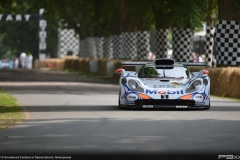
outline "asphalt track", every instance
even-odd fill
[[[236,159],[240,153],[240,103],[220,98],[211,97],[211,106],[210,110],[195,110],[137,109],[120,110],[117,105],[118,91],[118,85],[109,83],[105,81],[59,71],[31,70],[19,70],[0,70],[0,86],[9,93],[16,97],[26,111],[27,119],[23,122],[5,130],[0,130],[0,157],[6,155],[59,155],[86,156],[84,158],[94,155],[94,160],[105,155],[104,159],[111,157],[111,159],[120,159],[119,156],[127,156],[123,159],[139,159],[144,158],[149,159],[164,159],[184,159],[189,156],[192,159],[218,159],[218,155],[233,155]]]

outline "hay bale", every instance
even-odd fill
[[[236,67],[229,67],[225,68],[204,68],[208,70],[209,70],[209,75],[211,83],[210,88],[211,95],[212,94],[218,96],[240,98],[240,90],[239,92],[240,85],[238,81],[240,78],[240,68]],[[201,70],[203,68],[195,67],[190,69],[191,72],[196,72]]]
[[[240,98],[240,85],[239,81],[240,77],[240,68],[236,67],[230,69],[230,66],[229,68],[228,66],[227,71],[230,72],[228,79],[229,80],[228,83],[227,92],[227,96],[233,98]]]
[[[36,60],[34,60],[33,64],[33,68],[39,68],[40,66],[40,62],[37,58]]]
[[[107,67],[106,67],[108,59],[99,59],[98,64],[98,72],[100,75],[107,76]]]
[[[63,70],[65,68],[64,64],[65,66],[65,60],[63,59],[58,59],[56,62],[56,68]]]
[[[78,69],[76,70],[82,70],[83,64],[83,58],[79,58],[78,61]]]
[[[207,69],[209,70],[210,84],[210,94],[219,95],[220,95],[221,89],[220,91],[219,82],[220,84],[219,80],[221,80],[216,77],[220,77],[221,69],[217,68],[213,68],[211,69]]]
[[[66,58],[65,60],[64,69],[70,69],[71,67],[71,59],[67,58],[69,59]]]
[[[79,59],[72,59],[71,69],[72,68],[74,70],[78,70],[79,66]]]
[[[82,61],[81,70],[85,72],[89,72],[90,71],[89,66],[89,64],[90,58],[83,58]]]

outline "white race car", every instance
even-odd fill
[[[119,82],[120,87],[119,94],[119,107],[122,108],[126,107],[127,108],[193,108],[210,109],[210,79],[208,75],[209,71],[207,70],[203,70],[196,72],[191,73],[187,67],[188,66],[206,66],[206,63],[202,62],[195,63],[187,62],[176,62],[172,59],[157,59],[154,63],[150,62],[122,62],[122,66],[140,66],[141,68],[138,72],[130,71],[120,68],[115,71],[116,74],[121,74]]]

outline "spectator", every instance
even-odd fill
[[[20,55],[20,63],[22,68],[26,68],[26,55],[27,57],[26,53],[22,52]]]
[[[198,53],[196,54],[197,58],[197,62],[204,62],[202,56]]]
[[[17,69],[19,65],[19,60],[16,56],[15,61],[15,68]]]
[[[151,61],[155,61],[156,57],[154,53],[150,51],[148,57],[149,60]]]
[[[32,65],[33,57],[31,53],[29,53],[28,60],[28,69],[32,69]]]
[[[197,58],[197,54],[194,52],[192,52],[193,62],[197,62],[198,61]]]
[[[25,68],[28,69],[29,59],[29,57],[26,53],[25,64]]]

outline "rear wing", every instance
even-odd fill
[[[167,65],[167,66],[171,65],[171,66],[175,64],[176,65],[194,66],[207,66],[207,63],[205,62],[175,62],[174,59],[156,59],[155,62],[136,62],[138,61],[133,62],[129,61],[131,62],[124,61],[122,62],[122,66],[140,66],[148,64],[152,65],[152,64],[157,66],[161,65],[159,66],[163,66]]]
[[[123,61],[122,64],[122,66],[139,66],[147,64],[155,64],[152,62],[129,62]]]
[[[182,65],[180,64],[187,66],[207,66],[207,62],[175,62],[175,64],[179,64]]]

